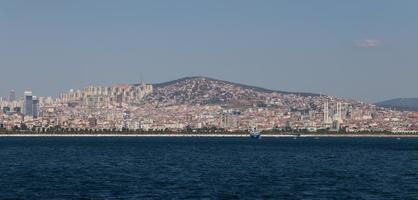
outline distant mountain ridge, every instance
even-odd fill
[[[402,111],[418,111],[418,98],[395,98],[397,99],[392,99],[385,101],[374,104],[381,107],[389,108]]]
[[[310,96],[319,96],[319,94],[306,92],[293,92],[276,90],[268,89],[256,86],[252,86],[244,84],[236,83],[228,81],[221,80],[213,78],[201,76],[192,76],[190,77],[186,77],[170,81],[164,82],[163,83],[151,84],[155,87],[166,87],[166,86],[175,84],[190,80],[197,79],[204,79],[212,81],[220,82],[226,84],[228,84],[240,87],[247,89],[250,89],[258,92],[269,93],[275,93],[273,92],[284,94],[291,94],[303,96],[305,97]]]

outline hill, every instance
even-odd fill
[[[377,103],[375,104],[378,106],[382,107],[389,108],[402,111],[418,111],[418,98],[395,98],[397,99],[393,99]]]
[[[268,89],[260,87],[255,86],[251,86],[243,84],[220,80],[208,77],[199,76],[195,76],[193,77],[186,77],[162,83],[153,84],[154,87],[165,87],[170,85],[182,83],[186,81],[186,82],[190,80],[207,80],[224,84],[234,85],[235,86],[253,90],[259,92],[272,93],[277,92],[275,93],[288,94],[292,94],[306,97],[309,96],[319,96],[319,94],[303,92],[293,92],[276,90]]]
[[[169,104],[185,104],[189,103],[194,104],[234,104],[247,105],[260,102],[264,102],[267,99],[277,95],[297,95],[302,97],[315,96],[319,96],[318,94],[308,93],[303,93],[280,91],[230,82],[206,77],[196,76],[198,77],[187,77],[163,83],[153,84],[154,90],[151,95],[147,96],[147,100],[160,103]]]

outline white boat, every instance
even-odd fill
[[[261,135],[260,131],[256,130],[258,129],[254,127],[251,131],[250,134],[250,138],[257,139],[261,139]]]

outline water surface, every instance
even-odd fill
[[[214,199],[418,199],[418,138],[403,138],[399,141],[395,138],[264,138],[260,140],[252,140],[248,138],[155,138],[133,137],[0,137],[0,194],[2,199],[118,199],[195,199],[199,198]]]

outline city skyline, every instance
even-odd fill
[[[146,83],[158,83],[188,76],[204,76],[277,90],[320,93],[366,101],[372,103],[399,97],[418,97],[416,88],[418,71],[416,54],[418,46],[418,15],[414,10],[418,5],[416,1],[400,1],[336,2],[323,0],[304,3],[289,1],[227,1],[196,2],[192,1],[166,2],[156,1],[148,2],[126,1],[122,2],[102,1],[68,1],[64,2],[44,1],[9,1],[0,3],[0,57],[0,68],[3,75],[0,81],[0,96],[7,96],[11,88],[20,91],[31,90],[42,96],[52,96],[68,88],[78,88],[88,85],[110,85],[114,83],[134,83],[140,81],[141,74]]]
[[[59,97],[61,93],[67,91],[72,90],[76,90],[84,87],[91,86],[109,86],[126,85],[145,84],[156,85],[161,84],[165,84],[170,82],[179,80],[184,79],[196,77],[200,77],[223,81],[229,82],[234,84],[245,85],[252,87],[281,92],[288,92],[297,94],[298,93],[302,93],[322,95],[344,98],[365,102],[373,104],[382,102],[388,100],[392,100],[390,99],[384,99],[386,100],[376,101],[372,102],[367,100],[351,98],[346,96],[337,96],[320,92],[318,93],[307,91],[289,91],[271,88],[264,87],[256,85],[249,85],[246,83],[242,83],[234,82],[227,80],[221,80],[216,78],[203,76],[190,76],[178,78],[173,80],[169,80],[162,82],[155,83],[149,82],[144,82],[144,80],[141,75],[141,77],[138,81],[130,83],[124,82],[104,84],[89,84],[78,87],[72,87],[60,89],[57,93],[53,94],[50,92],[47,93],[47,95],[41,95],[44,97],[51,97],[55,98]],[[0,94],[5,93],[5,95],[0,95],[4,100],[16,99],[16,100],[25,98],[24,92],[29,91],[34,91],[28,87],[21,91],[16,90],[13,86],[11,90],[5,91],[0,91]],[[405,99],[410,98],[417,99],[414,97],[399,97]],[[393,97],[392,99],[397,99],[397,97]]]
[[[313,132],[371,132],[378,133],[383,131],[413,133],[418,132],[418,113],[413,110],[394,109],[348,99],[309,93],[294,93],[275,91],[203,77],[190,77],[159,84],[120,84],[108,86],[88,86],[63,92],[56,98],[35,96],[32,91],[24,91],[24,99],[13,100],[15,91],[10,91],[10,98],[0,99],[0,126],[8,130],[25,130],[29,129],[33,131],[72,129],[117,130],[143,131],[156,130],[172,130],[181,131],[219,128],[228,131],[238,131],[249,130],[252,126],[269,131],[286,131],[293,130]]]
[[[203,77],[211,79],[220,80],[215,78],[211,77],[201,76],[189,76],[187,77],[183,77],[172,80],[168,80],[163,82],[154,83],[150,82],[144,82],[143,78],[135,82],[130,83],[124,82],[104,84],[90,84],[84,85],[78,88],[74,87],[64,88],[53,94],[48,91],[46,95],[42,94],[43,97],[51,97],[55,98],[59,97],[61,93],[70,90],[76,90],[84,87],[91,86],[105,86],[128,85],[132,85],[139,84],[143,83],[153,85],[163,84],[187,78],[194,77]],[[220,81],[225,81],[241,85],[247,85],[251,87],[255,87],[264,89],[269,90],[281,92],[288,92],[297,94],[298,93],[307,93],[312,94],[332,96],[337,97],[350,99],[369,103],[373,104],[382,102],[388,100],[399,98],[395,97],[390,99],[385,99],[380,101],[376,101],[372,102],[367,100],[351,98],[346,96],[337,96],[328,94],[321,92],[317,93],[309,91],[288,91],[279,89],[269,88],[261,86],[255,85],[249,85],[246,83],[242,83],[232,82],[228,80],[222,80]],[[29,87],[21,91],[16,90],[13,86],[11,90],[5,91],[1,91],[0,94],[5,93],[5,95],[0,95],[4,100],[10,100],[10,98],[16,99],[16,100],[25,98],[24,92],[29,91],[34,91]],[[417,98],[410,95],[410,97],[400,97],[405,99],[410,98]]]

